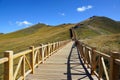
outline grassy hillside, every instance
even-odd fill
[[[109,18],[105,17],[102,17],[94,16],[92,17],[91,17],[88,19],[79,23],[75,26],[75,29],[77,33],[78,34],[80,39],[91,38],[99,35],[114,34],[120,33],[120,23],[117,21],[115,21]]]
[[[88,19],[77,24],[75,27],[76,34],[78,35],[78,39],[79,39],[86,43],[86,44],[90,44],[89,45],[97,47],[97,49],[103,52],[108,52],[112,50],[114,50],[120,52],[120,23],[117,21],[115,21],[109,18],[105,17],[102,17],[95,16],[91,17]]]
[[[88,25],[89,25],[95,28],[99,28],[109,31],[113,33],[119,33],[120,31],[120,24],[118,22],[106,17],[92,16],[94,17],[91,17],[84,22],[82,22],[83,24]]]
[[[1,37],[0,40],[0,52],[2,52],[6,50],[13,50],[14,52],[18,52],[22,50],[27,49],[32,45],[38,46],[40,43],[44,43],[56,41],[61,40],[70,39],[69,29],[75,25],[73,24],[65,24],[52,27],[54,26],[51,26],[43,24],[37,24],[35,25],[34,25],[28,28],[21,30],[11,33],[2,35],[0,37]]]
[[[94,46],[95,47],[99,50],[103,52],[110,53],[110,51],[115,51],[120,52],[120,34],[114,34],[110,35],[104,35],[96,37],[92,39],[87,39],[82,41],[85,42],[85,43],[91,45],[89,46]]]

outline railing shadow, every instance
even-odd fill
[[[72,76],[76,76],[79,77],[77,80],[85,79],[87,77],[90,79],[88,80],[93,80],[93,79],[90,74],[86,67],[84,65],[80,57],[80,54],[75,45],[74,43],[71,49],[70,53],[68,57],[67,64],[67,73],[64,74],[67,75],[67,80],[72,80]],[[81,69],[82,69],[82,70],[81,71]]]
[[[80,62],[84,69],[86,73],[86,76],[88,76],[90,80],[94,80],[93,79],[91,76],[91,75],[85,66],[83,62],[80,57],[80,53],[77,48],[78,55],[78,59],[79,57]]]

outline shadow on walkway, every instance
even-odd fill
[[[65,73],[67,76],[67,80],[85,80],[83,79],[87,80],[85,79],[89,80],[93,80],[93,79],[90,74],[88,70],[84,65],[80,57],[80,54],[75,45],[74,43],[71,49],[70,53],[68,57],[67,66],[67,73]]]

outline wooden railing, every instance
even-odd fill
[[[35,48],[34,46],[31,46],[30,49],[19,53],[14,54],[14,52],[12,51],[5,51],[4,53],[4,57],[0,59],[0,64],[4,64],[4,79],[2,80],[25,80],[25,78],[28,74],[32,73],[32,74],[34,73],[34,69],[41,63],[45,63],[43,62],[50,56],[64,45],[65,45],[69,42],[71,41],[69,40],[65,41],[62,41],[53,43],[49,43],[45,45],[41,44],[40,45],[40,46]]]
[[[108,55],[108,54],[97,51],[95,47],[91,47],[81,42],[76,40],[76,44],[79,52],[80,52],[81,57],[84,63],[84,65],[85,63],[87,67],[91,69],[91,75],[96,75],[99,80],[103,79],[104,80],[119,80],[120,78],[120,53],[116,52],[111,52],[111,55]]]
[[[77,40],[77,36],[75,32],[74,28],[75,27],[71,28],[72,34],[74,39],[79,52],[84,63],[85,64],[86,64],[89,69],[90,67],[91,73],[91,75],[96,75],[99,80],[120,80],[120,52],[111,52],[110,55],[109,55],[105,53],[103,53],[99,51],[97,51],[95,47],[92,47]]]

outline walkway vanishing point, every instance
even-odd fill
[[[95,75],[91,76],[90,73],[90,69],[87,69],[83,63],[80,57],[80,55],[77,50],[77,49],[74,44],[73,42],[70,42],[61,49],[59,50],[47,59],[44,64],[40,64],[38,67],[38,68],[35,69],[35,73],[33,74],[29,74],[26,78],[26,80],[98,80]]]

